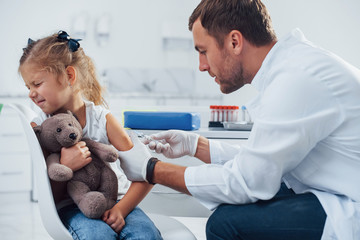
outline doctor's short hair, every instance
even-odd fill
[[[93,102],[96,105],[102,105],[107,107],[107,104],[103,96],[104,89],[99,83],[94,64],[91,58],[86,55],[80,44],[74,48],[69,47],[69,40],[71,39],[64,30],[59,32],[35,41],[30,39],[29,38],[28,45],[23,49],[23,53],[19,62],[19,71],[21,75],[22,65],[29,63],[35,64],[39,70],[43,70],[55,75],[60,82],[60,76],[65,76],[67,66],[73,66],[76,70],[77,74],[75,83],[72,87],[75,92],[81,92],[82,96],[86,99]],[[68,37],[65,41],[58,38],[64,32]],[[77,42],[79,40],[74,39],[70,41]]]
[[[215,38],[220,47],[223,47],[224,41],[224,37],[233,30],[238,30],[244,37],[248,41],[253,45],[258,47],[269,44],[277,39],[272,24],[271,18],[264,4],[259,0],[202,0],[195,9],[190,17],[188,26],[190,31],[192,31],[193,25],[196,20],[199,19],[202,25],[207,31],[209,35]]]

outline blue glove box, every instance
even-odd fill
[[[196,130],[200,128],[200,113],[182,112],[161,112],[139,111],[124,111],[124,127],[135,129],[140,129],[163,130],[175,129],[182,130]]]

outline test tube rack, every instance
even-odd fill
[[[222,122],[236,122],[238,121],[239,111],[239,106],[219,105],[210,105],[210,109],[211,113],[210,116],[209,127],[224,127]]]

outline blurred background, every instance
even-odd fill
[[[64,0],[60,1],[42,0],[0,0],[0,97],[26,97],[27,90],[17,72],[18,62],[28,38],[37,39],[62,30],[66,31],[74,38],[82,38],[81,45],[85,51],[95,62],[101,82],[108,87],[107,99],[115,106],[159,105],[174,106],[207,106],[211,104],[224,104],[241,105],[256,93],[248,86],[233,94],[227,95],[220,93],[218,86],[209,75],[198,70],[198,57],[193,47],[192,36],[187,27],[188,18],[200,0],[105,0],[101,1],[89,0]],[[275,30],[279,38],[298,26],[310,41],[337,54],[356,66],[360,68],[360,33],[359,29],[360,17],[359,13],[360,2],[356,0],[270,0],[263,0],[271,14]]]
[[[187,26],[189,17],[200,0],[101,0],[64,0],[60,1],[48,0],[0,0],[0,192],[0,231],[1,239],[27,239],[46,240],[50,239],[42,227],[36,203],[30,201],[29,194],[36,195],[28,147],[18,117],[12,110],[6,107],[6,103],[15,102],[25,104],[37,110],[27,97],[28,91],[17,71],[19,59],[29,37],[35,40],[62,30],[66,31],[74,38],[82,38],[80,44],[95,63],[100,81],[107,88],[106,99],[113,114],[121,121],[123,110],[135,110],[195,111],[201,113],[201,127],[207,127],[210,113],[209,105],[235,105],[240,106],[257,94],[249,84],[233,94],[223,95],[218,86],[209,75],[198,70],[198,56],[193,46],[192,35]],[[359,68],[360,64],[360,27],[360,0],[263,0],[271,15],[278,38],[282,37],[295,28],[300,28],[308,39],[315,44],[333,52]],[[196,233],[199,240],[205,239],[205,218],[198,224],[187,219],[183,222]],[[226,132],[224,136],[217,137],[237,144],[244,139],[228,139],[230,133]],[[191,202],[193,208],[199,209],[199,203]],[[157,204],[163,210],[164,204]]]

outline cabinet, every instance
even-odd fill
[[[30,191],[32,187],[31,164],[29,150],[28,146],[20,120],[16,112],[6,105],[9,100],[0,99],[0,103],[5,104],[0,113],[0,192]]]

